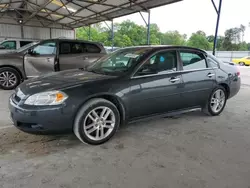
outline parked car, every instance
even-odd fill
[[[101,57],[107,54],[102,44],[95,42],[84,41],[67,39],[52,39],[42,41],[26,50],[22,51],[18,50],[14,53],[7,53],[0,57],[0,88],[7,90],[15,89],[24,79],[32,77],[36,77],[42,74],[58,71],[70,69],[79,68],[86,66]]]
[[[10,39],[6,39],[0,42],[0,54],[9,53],[7,52],[12,52],[30,43],[37,41],[38,40],[28,39],[17,39],[14,38]]]
[[[242,58],[236,59],[232,59],[233,62],[240,65],[241,66],[249,66],[250,64],[250,56],[247,56]]]
[[[212,116],[217,116],[222,112],[228,99],[236,95],[240,89],[240,74],[236,66],[232,66],[222,62],[215,57],[206,53],[207,52],[195,48],[171,46],[147,46],[143,47],[133,47],[121,49],[113,53],[101,58],[93,64],[84,69],[77,69],[53,73],[26,81],[19,86],[16,91],[10,98],[9,102],[10,114],[15,126],[22,131],[30,133],[45,133],[65,131],[74,131],[75,135],[83,142],[95,145],[104,143],[114,136],[120,125],[146,118],[158,117],[186,112],[195,109],[200,108],[206,113]]]
[[[13,89],[24,79],[23,62],[23,56],[29,51],[27,50],[39,42],[33,42],[28,44],[27,44],[24,46],[15,51],[6,53],[1,55],[0,56],[0,89],[4,89],[8,90],[9,89]]]

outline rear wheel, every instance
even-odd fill
[[[21,77],[17,70],[13,69],[15,68],[7,67],[2,67],[4,68],[0,68],[0,88],[6,90],[11,90],[15,88],[19,85],[21,81]]]
[[[245,63],[244,62],[240,62],[239,65],[241,66],[245,66]]]
[[[225,88],[221,86],[220,86],[215,89],[214,89],[209,98],[207,102],[207,103],[203,109],[203,113],[204,112],[209,115],[213,116],[217,116],[218,115],[224,110],[227,100],[227,94]]]
[[[103,143],[107,141],[112,137],[113,137],[116,132],[117,131],[120,124],[120,116],[119,112],[117,108],[114,104],[107,100],[99,98],[95,99],[92,99],[85,104],[83,106],[79,111],[76,116],[73,129],[75,134],[78,138],[80,140],[85,143],[93,145],[98,145]]]

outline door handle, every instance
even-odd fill
[[[181,80],[179,79],[181,78],[176,77],[174,77],[170,79],[170,82],[174,83]]]
[[[83,57],[84,60],[88,60],[90,58],[86,57]]]
[[[207,77],[211,78],[212,77],[216,75],[212,73],[208,73]]]

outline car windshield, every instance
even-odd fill
[[[30,47],[38,43],[39,42],[32,42],[30,43],[29,43],[23,46],[16,50],[16,52],[18,52],[19,53],[24,51]]]
[[[114,52],[101,58],[92,65],[91,65],[86,68],[87,71],[93,72],[101,74],[114,75],[121,75],[128,71],[137,64],[139,59],[148,51],[152,48],[146,47],[148,48],[135,48],[121,49]]]

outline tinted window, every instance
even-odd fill
[[[16,49],[16,41],[6,41],[0,44],[6,48],[4,49]]]
[[[63,42],[65,43],[61,43],[60,46],[60,54],[70,54],[71,52],[71,44],[69,43]]]
[[[180,52],[181,59],[183,63],[183,69],[186,70],[200,69],[207,68],[205,57],[204,58],[203,54],[199,53],[189,52]]]
[[[138,71],[136,74],[136,76],[145,75],[156,74],[160,74],[165,73],[172,72],[177,70],[177,58],[176,51],[163,51],[165,52],[160,52],[153,56],[145,63],[143,65]]]
[[[101,52],[100,48],[93,44],[91,44],[85,43],[84,46],[86,52],[89,53],[100,53]]]
[[[71,50],[72,52],[71,53],[75,54],[79,53],[83,53],[84,52],[83,45],[80,43],[72,43],[71,46]]]
[[[20,41],[20,47],[24,46],[32,42],[33,41]]]
[[[40,44],[33,49],[33,54],[40,55],[51,55],[56,53],[56,43],[54,42],[46,42],[41,44]]]
[[[61,43],[60,44],[60,54],[73,54],[84,53],[84,49],[82,44],[81,43],[67,42],[63,42]]]

